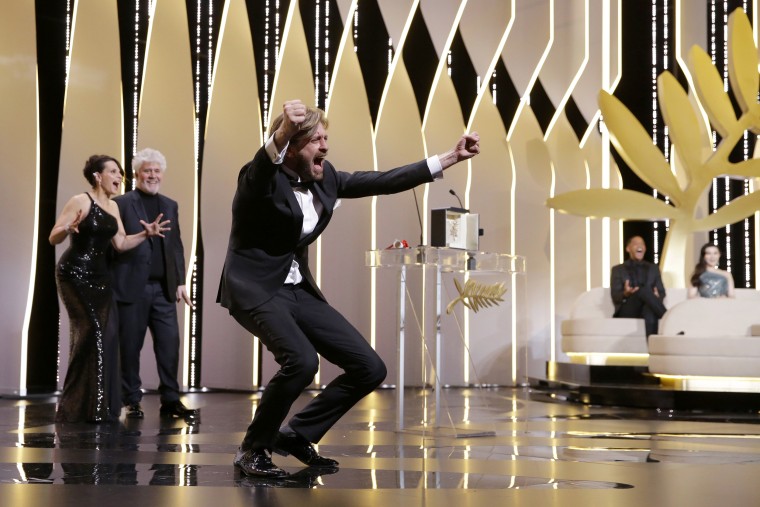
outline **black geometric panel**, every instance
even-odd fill
[[[586,121],[571,95],[565,107],[565,114],[577,138],[580,140],[586,132],[589,126],[588,122]]]
[[[376,122],[383,91],[388,75],[389,51],[393,51],[389,43],[390,36],[386,28],[377,0],[363,0],[357,4],[355,21],[353,32],[353,39],[363,78],[373,126]]]
[[[282,40],[283,27],[289,8],[290,0],[269,1],[261,0],[246,0],[247,11],[252,37],[252,41],[257,78],[259,96],[262,112],[262,125],[265,130],[268,126],[269,114],[272,109],[270,103],[275,74],[277,54]]]
[[[457,30],[451,44],[450,53],[450,62],[451,78],[458,98],[464,121],[468,123],[477,96],[478,76],[463,40],[460,31]]]
[[[214,0],[210,2],[198,2],[194,0],[186,0],[191,62],[194,84],[194,97],[196,105],[195,116],[199,130],[198,137],[197,165],[198,169],[198,192],[201,193],[205,131],[209,100],[210,79],[215,57],[224,4],[224,0]],[[205,256],[204,252],[201,207],[197,211],[198,215],[196,242],[194,246],[195,254],[195,264],[187,267],[192,274],[190,295],[193,299],[193,307],[189,308],[191,322],[193,322],[189,333],[191,351],[202,350],[204,275],[204,266]],[[188,364],[190,388],[200,387],[202,375],[201,355],[190,353]]]
[[[543,132],[546,133],[547,129],[556,110],[544,88],[539,78],[535,83],[530,93],[530,105]]]
[[[299,5],[312,68],[312,73],[315,77],[316,101],[316,106],[324,109],[328,97],[330,82],[343,30],[343,26],[336,0],[313,0],[309,2],[301,1]]]
[[[131,189],[133,178],[131,163],[133,155],[135,120],[133,113],[135,105],[139,105],[143,70],[144,70],[145,54],[149,24],[149,3],[137,0],[118,0],[117,5],[120,45],[122,93],[124,117],[125,157],[122,162],[126,177],[125,188]]]
[[[44,182],[39,189],[40,206],[37,236],[46,239],[56,220],[56,206],[59,170],[66,72],[66,27],[67,7],[65,2],[49,2],[45,0],[36,0],[35,5],[37,57],[38,75],[45,78],[39,79],[40,180]],[[55,249],[47,240],[38,242],[35,284],[28,339],[27,374],[26,382],[29,392],[49,392],[57,389],[58,354],[59,348],[59,311],[56,285],[54,277]]]
[[[502,120],[505,130],[508,131],[515,118],[520,102],[520,95],[517,90],[501,57],[497,62],[492,76],[489,89],[492,95],[492,99],[495,99],[496,106]]]
[[[428,101],[438,62],[437,54],[421,11],[418,6],[411,24],[403,51],[403,59],[411,82],[421,119],[423,118]]]

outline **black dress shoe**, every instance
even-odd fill
[[[198,417],[199,413],[198,409],[189,409],[179,400],[175,400],[177,401],[163,403],[160,408],[160,415],[163,417],[192,418]]]
[[[130,419],[140,419],[144,418],[144,413],[139,403],[135,403],[127,406],[127,410],[126,417]]]
[[[239,449],[233,461],[234,466],[248,476],[272,478],[284,477],[289,474],[272,463],[270,454],[265,450],[251,450],[243,451]]]
[[[310,442],[299,435],[295,434],[287,435],[281,432],[279,432],[276,438],[273,451],[283,456],[291,454],[301,462],[310,467],[329,469],[338,469],[339,463],[335,460],[323,457],[318,454]]]

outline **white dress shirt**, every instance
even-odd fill
[[[294,187],[293,191],[304,216],[303,224],[300,239],[314,231],[320,216],[324,208],[322,204],[307,187]],[[281,165],[281,169],[293,179],[300,182],[300,177],[293,171],[282,164],[287,148],[287,144],[279,153],[271,135],[265,143],[265,150],[274,164]],[[443,179],[443,170],[437,155],[433,155],[427,159],[428,167],[434,180]],[[303,280],[297,261],[294,259],[284,284],[298,284]],[[337,209],[340,201],[335,205]]]

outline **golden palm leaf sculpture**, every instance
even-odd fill
[[[695,232],[707,231],[740,221],[760,209],[760,192],[753,192],[736,199],[706,217],[696,217],[700,201],[714,178],[721,176],[749,178],[760,177],[760,159],[751,159],[736,163],[729,161],[729,155],[748,129],[755,134],[760,133],[760,105],[758,101],[758,51],[753,39],[752,28],[743,10],[737,9],[729,16],[728,64],[729,82],[740,109],[737,117],[720,75],[706,52],[698,46],[691,47],[688,57],[688,66],[694,81],[693,89],[710,122],[722,139],[714,149],[711,133],[699,123],[699,118],[686,92],[671,73],[665,70],[657,79],[659,105],[683,173],[681,179],[677,179],[659,148],[653,143],[650,135],[627,108],[616,98],[604,91],[599,92],[599,105],[614,146],[633,172],[647,184],[669,198],[669,204],[648,194],[622,189],[589,189],[567,192],[549,199],[546,205],[561,212],[590,217],[605,217],[634,220],[670,220],[661,261],[661,270],[673,286],[683,287],[690,267],[684,264],[690,239]]]
[[[484,284],[471,279],[467,280],[463,286],[455,277],[454,283],[459,295],[449,303],[446,309],[446,314],[451,314],[456,304],[461,302],[464,306],[476,313],[481,309],[486,307],[497,306],[503,301],[503,297],[507,290],[503,282],[492,284]]]

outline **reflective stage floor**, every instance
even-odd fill
[[[144,398],[145,420],[123,420],[113,425],[54,425],[55,398],[13,399],[0,397],[0,507],[108,505],[112,507],[269,505],[286,507],[327,506],[590,506],[747,506],[760,504],[760,418],[757,413],[728,414],[585,406],[562,402],[551,395],[528,388],[444,389],[444,423],[420,424],[434,413],[432,392],[408,388],[405,402],[406,431],[395,432],[395,391],[379,389],[356,406],[320,443],[319,452],[341,462],[338,473],[319,476],[291,457],[274,456],[274,461],[292,474],[278,481],[239,477],[230,463],[255,408],[259,394],[222,392],[187,394],[185,404],[202,409],[199,422],[159,419],[157,395]],[[296,406],[302,406],[314,393],[305,393]]]

